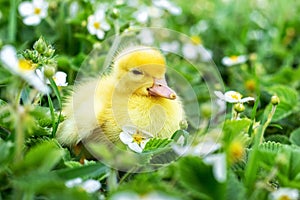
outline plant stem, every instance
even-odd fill
[[[17,93],[15,101],[14,109],[16,114],[16,120],[15,139],[15,161],[17,162],[22,160],[23,158],[23,152],[22,154],[23,149],[24,139],[23,122],[23,118],[25,114],[22,106],[20,106],[20,100],[22,92],[22,90],[25,84],[24,80],[21,84],[21,86]]]
[[[268,116],[267,120],[264,124],[262,130],[262,135],[261,133],[259,143],[260,145],[263,141],[263,139],[264,133],[266,129],[270,123],[274,114],[276,110],[277,105],[276,107],[276,105],[272,105],[272,109]]]
[[[16,23],[17,19],[16,13],[17,7],[17,1],[19,0],[11,0],[10,3],[11,3],[10,8],[8,26],[8,40],[10,43],[14,43],[16,39],[17,21]]]
[[[22,118],[24,117],[24,111],[23,113],[22,108],[19,104],[17,108],[16,106],[17,112],[16,122],[15,139],[15,161],[18,162],[22,160],[23,158],[23,153],[24,135]]]
[[[111,192],[117,189],[118,185],[117,180],[117,171],[115,169],[111,168],[110,169],[109,175],[107,179],[107,184],[110,192]]]

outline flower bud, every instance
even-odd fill
[[[188,122],[185,120],[181,120],[179,124],[180,128],[180,129],[185,130],[188,128]]]
[[[111,17],[114,19],[118,19],[120,15],[120,13],[119,9],[115,8],[114,7],[111,13]]]
[[[274,105],[278,105],[280,101],[279,97],[275,95],[274,94],[271,98],[271,103]]]
[[[55,49],[50,45],[48,45],[48,49],[47,50],[44,54],[45,56],[50,58],[51,57],[54,55]]]
[[[242,103],[238,103],[234,105],[234,110],[238,113],[240,113],[244,111],[245,109],[244,105]]]
[[[45,77],[50,78],[52,78],[54,76],[55,72],[55,67],[54,67],[50,65],[46,65],[45,67],[44,65],[44,73]]]
[[[42,37],[41,37],[34,43],[33,47],[38,53],[43,54],[48,50],[47,44],[46,43]]]
[[[278,165],[284,166],[288,164],[288,161],[286,157],[283,153],[280,153],[276,156],[275,161]]]

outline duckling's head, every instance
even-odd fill
[[[114,62],[113,73],[116,80],[117,78],[117,84],[116,89],[121,92],[127,94],[133,94],[145,96],[161,97],[169,99],[176,99],[176,93],[170,88],[169,88],[165,79],[166,67],[166,62],[164,57],[161,52],[151,47],[140,46],[138,47],[133,47],[126,49],[119,54],[116,58]]]

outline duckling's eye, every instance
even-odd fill
[[[142,75],[143,73],[143,72],[137,69],[135,69],[131,70],[132,73],[136,75]]]

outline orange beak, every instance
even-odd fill
[[[154,83],[152,87],[148,88],[149,95],[162,97],[173,100],[176,99],[176,93],[170,88],[169,88],[165,79],[166,78],[160,79],[158,79],[154,78]]]

